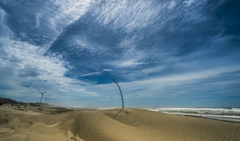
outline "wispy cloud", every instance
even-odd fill
[[[171,10],[176,6],[176,2],[174,0],[172,1],[171,1],[168,7],[169,10]]]
[[[105,71],[110,72],[114,70],[110,69],[103,69],[103,71]]]
[[[93,73],[92,73],[81,75],[82,77],[87,76],[94,75],[98,75],[102,73],[100,72],[95,72]]]
[[[192,3],[194,3],[194,0],[187,0],[182,3],[185,3],[187,7],[191,6]]]
[[[5,23],[11,22],[8,26],[11,30],[18,30],[19,32],[15,34],[33,44],[38,45],[42,45],[47,49],[52,42],[62,31],[66,26],[72,23],[86,13],[90,7],[92,3],[90,0],[80,0],[82,1],[74,0],[75,1],[69,0],[61,0],[40,2],[32,2],[28,1],[23,4],[19,1],[9,0],[4,0],[0,2],[0,5],[3,4],[2,6],[3,10],[11,9],[15,13],[8,11]],[[20,15],[25,15],[24,20]]]
[[[153,1],[136,1],[138,2],[129,1],[125,0],[120,2],[118,1],[109,1],[111,0],[104,2],[98,7],[97,6],[94,14],[98,15],[99,13],[101,14],[97,17],[97,21],[102,25],[107,26],[110,22],[113,23],[111,26],[112,29],[117,28],[126,28],[126,32],[130,32],[136,29],[143,28],[151,24],[158,18],[159,10],[163,5]]]
[[[114,63],[115,66],[115,64],[119,67],[136,67],[136,66],[144,63],[140,62],[136,61],[138,60],[130,60],[122,62],[117,63],[119,62]]]
[[[37,90],[47,90],[49,91],[47,95],[50,97],[55,97],[56,93],[58,96],[58,101],[61,101],[61,97],[63,98],[67,93],[71,93],[71,95],[81,96],[85,97],[94,96],[98,96],[99,94],[92,92],[86,91],[82,85],[90,85],[86,83],[75,79],[72,79],[64,76],[68,69],[64,66],[69,66],[68,62],[64,61],[60,56],[44,56],[44,49],[38,46],[35,46],[25,42],[6,39],[4,41],[10,44],[2,46],[3,49],[7,56],[1,56],[1,62],[0,60],[1,70],[1,75],[0,73],[1,80],[0,87],[7,88],[9,87],[9,89],[1,89],[1,91],[5,96],[9,95],[13,96],[14,95],[18,97],[25,97],[30,96],[29,93],[30,91],[33,98],[39,97]]]
[[[167,67],[164,66],[159,66],[155,67],[146,69],[144,69],[142,71],[147,74],[154,73],[158,73],[164,69],[165,68]]]

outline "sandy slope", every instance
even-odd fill
[[[240,141],[240,124],[238,123],[220,121],[186,116],[172,115],[139,109],[125,109],[119,112],[121,109],[104,110],[100,111],[78,110],[70,111],[62,109],[43,108],[28,106],[8,106],[0,106],[0,140],[5,141],[26,141],[24,140],[33,141],[72,141],[76,140],[81,141],[139,141],[166,141],[170,140],[177,141],[199,141],[219,141],[223,140],[230,141]]]

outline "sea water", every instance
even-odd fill
[[[240,108],[144,108],[151,111],[155,111],[160,112],[171,114],[184,115],[200,117],[214,119],[220,120],[231,121],[240,122]]]

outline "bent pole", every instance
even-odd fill
[[[119,85],[118,84],[114,79],[112,79],[117,85],[120,91],[121,96],[122,100],[122,108],[124,108],[124,104],[122,92]]]

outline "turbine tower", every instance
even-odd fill
[[[42,95],[41,98],[40,103],[41,103],[43,96],[47,91],[46,92],[42,92],[38,90]]]
[[[47,97],[45,97],[45,104],[47,101]]]

